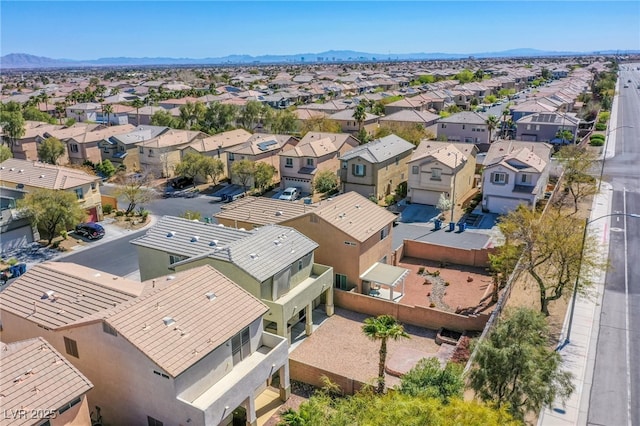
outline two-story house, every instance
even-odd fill
[[[15,188],[29,192],[41,188],[66,191],[74,193],[77,197],[80,204],[85,210],[89,221],[103,220],[102,203],[99,185],[99,177],[80,170],[37,162],[16,159],[10,158],[0,164],[0,186]]]
[[[4,253],[22,247],[39,239],[39,234],[37,228],[32,225],[31,220],[24,212],[17,208],[17,201],[23,198],[27,192],[22,189],[10,188],[4,186],[0,186],[0,253]]]
[[[2,395],[3,425],[46,424],[51,426],[74,425],[90,426],[92,423],[87,402],[86,393],[93,388],[93,384],[46,340],[39,337],[7,343],[0,342],[0,383],[2,383]]]
[[[131,242],[137,247],[141,278],[145,280],[155,278],[173,271],[180,271],[203,265],[211,265],[258,298],[269,307],[269,312],[265,317],[265,328],[281,336],[289,337],[290,327],[305,318],[307,334],[312,332],[312,309],[324,298],[328,315],[333,315],[332,268],[314,263],[314,251],[319,245],[294,229],[276,225],[265,226],[249,231],[193,221],[181,218],[166,216],[158,221],[145,235]]]
[[[379,200],[393,192],[400,183],[407,180],[407,162],[411,156],[415,147],[413,144],[395,135],[389,135],[355,148],[341,156],[341,163],[340,178],[343,192],[355,191],[368,198],[374,197]]]
[[[519,119],[516,123],[516,140],[539,142],[548,142],[554,144],[573,144],[575,140],[580,121],[581,120],[572,113],[562,113],[555,112],[551,113],[537,113],[525,116]],[[570,137],[562,138],[560,133],[565,131],[570,133]]]
[[[440,117],[439,115],[426,111],[419,111],[411,109],[405,109],[392,113],[380,118],[379,122],[381,126],[387,125],[394,126],[412,126],[419,125],[425,128],[428,128],[435,125],[439,121]]]
[[[474,188],[474,176],[476,164],[476,157],[478,150],[474,144],[440,142],[423,140],[408,162],[408,199],[413,203],[432,205],[437,205],[440,197],[444,193],[446,197],[457,205],[466,199],[466,195]]]
[[[483,195],[482,206],[483,210],[495,213],[506,213],[516,209],[519,204],[524,204],[531,208],[535,208],[537,201],[543,197],[548,181],[548,168],[553,147],[549,144],[514,141],[499,141],[491,145],[484,162],[484,169],[482,179],[482,191]]]
[[[47,262],[34,266],[0,294],[0,312],[2,316],[2,342],[12,342],[42,336],[95,386],[87,395],[89,407],[101,417],[101,424],[124,425],[152,424],[157,425],[230,425],[236,408],[245,408],[247,425],[256,423],[256,398],[278,373],[281,399],[287,399],[290,394],[287,339],[263,331],[262,321],[269,308],[211,266],[206,265],[142,283],[70,263]]]
[[[295,147],[299,140],[289,135],[263,134],[253,134],[244,142],[230,147],[226,149],[227,170],[232,184],[242,185],[243,183],[241,179],[233,173],[233,163],[239,161],[248,160],[254,163],[263,163],[274,167],[276,171],[274,174],[272,184],[275,184],[280,181],[279,166],[279,155],[283,152]],[[254,181],[252,177],[245,183],[248,188],[254,187]]]
[[[477,112],[465,111],[440,119],[437,126],[437,135],[438,139],[445,139],[450,142],[461,142],[479,144],[486,144],[490,143],[487,121],[487,117]]]
[[[139,150],[138,143],[144,142],[155,138],[171,130],[169,127],[160,126],[140,125],[125,133],[116,134],[105,138],[98,142],[98,146],[101,152],[101,157],[102,161],[108,159],[117,168],[123,168],[128,171],[136,171],[140,169]]]
[[[13,157],[18,159],[27,160],[38,160],[37,147],[38,149],[38,140],[42,140],[43,135],[47,132],[63,128],[64,126],[34,121],[25,121],[24,134],[20,139],[15,140],[12,149]]]
[[[346,133],[357,134],[362,129],[370,136],[374,135],[379,126],[379,116],[367,112],[362,123],[358,122],[353,116],[355,111],[354,109],[345,109],[347,110],[340,111],[330,115],[328,118],[337,122],[340,126],[342,132]]]
[[[69,119],[73,119],[78,122],[97,122],[100,114],[101,117],[102,106],[99,103],[90,102],[86,103],[80,103],[66,107],[66,117]]]
[[[133,125],[126,124],[124,125],[118,125],[91,131],[72,136],[65,141],[70,164],[82,164],[87,161],[95,164],[102,162],[102,153],[99,144],[102,141],[114,135],[130,132],[134,129]]]
[[[230,131],[224,132],[201,139],[196,140],[182,150],[183,157],[187,152],[196,153],[211,157],[217,158],[221,160],[224,168],[221,178],[229,178],[228,163],[228,155],[227,150],[247,142],[253,135],[244,129],[236,129]]]
[[[303,193],[310,194],[314,192],[314,178],[320,171],[327,170],[338,173],[340,166],[340,157],[353,148],[359,146],[359,141],[349,134],[341,133],[308,132],[299,142],[296,146],[280,153],[280,171],[281,183],[281,188],[296,187]]]
[[[185,130],[171,129],[151,139],[136,143],[139,149],[138,156],[140,164],[140,168],[149,172],[158,177],[170,178],[174,176],[174,171],[175,167],[181,160],[182,149],[196,140],[208,137],[207,133]]]

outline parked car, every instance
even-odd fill
[[[99,224],[92,222],[88,222],[86,223],[82,223],[77,225],[75,229],[75,233],[83,236],[91,240],[96,239],[100,239],[105,235],[105,231],[103,227]]]
[[[297,188],[293,187],[289,187],[288,189],[287,187],[279,197],[280,201],[281,200],[293,201],[297,199],[299,195]]]
[[[178,189],[182,189],[194,183],[194,179],[182,176],[181,177],[177,177],[172,180],[170,185],[174,188]]]

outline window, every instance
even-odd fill
[[[492,174],[492,177],[491,182],[495,184],[506,184],[507,182],[507,177],[506,173],[498,172]]]
[[[124,146],[119,146],[118,149],[119,152],[125,152],[125,150]]]
[[[465,125],[463,123],[462,127],[463,131],[465,129]]]
[[[83,195],[83,189],[81,188],[76,188],[75,191],[75,193],[77,197],[77,199],[82,200],[84,198]]]
[[[399,164],[399,159],[397,156],[395,159],[395,165],[398,166]]]
[[[64,340],[66,353],[77,358],[79,358],[78,352],[77,345],[76,341],[68,338],[64,336]]]
[[[540,129],[540,125],[536,125],[536,129],[534,130],[539,131]]]
[[[441,180],[441,171],[443,171],[439,168],[432,168],[431,171],[431,180]]]
[[[91,190],[95,191],[96,189],[96,184],[97,183],[93,182],[91,184]]]
[[[285,167],[290,168],[294,167],[293,166],[293,159],[291,158],[286,158],[285,161]]]
[[[168,375],[158,371],[154,370],[153,373],[164,378],[169,379],[169,376]]]
[[[381,230],[380,235],[381,240],[384,240],[388,235],[388,231],[387,227],[385,227]]]
[[[149,157],[153,157],[154,156],[154,152],[153,149],[149,149],[148,154]]]
[[[304,261],[300,260],[298,262],[298,271],[301,271],[303,268],[303,262]]]
[[[144,149],[141,145],[139,148],[139,153],[142,154],[144,153]]]
[[[442,129],[445,129],[446,128],[446,124],[442,123],[441,126]]]
[[[346,169],[345,170],[348,168],[348,162],[346,161],[342,161],[342,169]]]
[[[521,183],[526,184],[531,184],[532,182],[532,175],[526,174],[522,174],[521,177]]]
[[[526,129],[529,130],[531,130],[531,125],[529,124],[528,123]]]
[[[105,153],[109,153],[110,151],[109,147],[104,146],[106,147],[103,148],[103,152]]]
[[[234,153],[228,153],[228,157],[229,161],[234,161],[235,157],[234,158]]]
[[[117,330],[105,322],[102,323],[103,327],[103,331],[108,334],[110,334],[114,336],[116,336],[118,335]]]
[[[344,290],[348,289],[347,288],[347,279],[346,275],[340,274],[335,274],[335,287]]]
[[[247,327],[239,333],[232,337],[232,356],[234,365],[241,361],[250,355],[250,339],[249,328]]]
[[[78,151],[79,153],[78,146],[77,144],[76,144],[70,144],[70,148],[71,152],[77,153]]]
[[[352,167],[352,172],[354,176],[358,176],[361,177],[365,176],[366,170],[366,166],[361,164],[354,164]]]
[[[314,165],[314,160],[311,158],[307,158],[306,161],[306,165],[310,167],[313,167]]]
[[[412,174],[418,174],[419,172],[419,166],[412,166]]]
[[[82,398],[78,397],[62,407],[58,409],[58,413],[61,414],[65,412],[74,406],[80,403]]]
[[[160,421],[150,416],[147,416],[148,422],[148,426],[163,426],[163,423]]]
[[[344,244],[350,246],[356,246],[357,244],[355,242],[345,241]]]
[[[169,258],[170,264],[173,264],[181,261],[186,259],[188,257],[177,255],[169,255]]]

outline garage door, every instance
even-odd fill
[[[487,207],[490,212],[500,214],[509,212],[515,210],[520,203],[524,204],[528,206],[529,204],[527,200],[489,196],[487,202]]]
[[[309,180],[299,179],[295,178],[283,177],[281,183],[281,187],[284,189],[289,187],[293,187],[298,188],[301,193],[305,194],[311,194],[311,184]]]
[[[411,189],[411,202],[416,204],[437,205],[440,197],[440,192],[431,191],[416,189]]]
[[[33,242],[33,237],[32,230],[31,226],[25,226],[7,232],[3,232],[0,239],[1,243],[0,247],[2,252],[10,251],[17,248],[21,247]]]

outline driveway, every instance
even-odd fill
[[[405,205],[400,214],[399,222],[404,223],[423,223],[432,222],[439,214],[439,210],[435,206],[419,204],[409,204]]]

